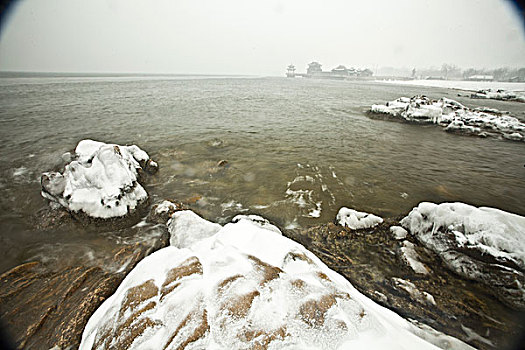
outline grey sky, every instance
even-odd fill
[[[2,28],[0,39],[0,70],[83,72],[126,72],[282,75],[287,64],[294,63],[301,71],[311,60],[318,60],[327,70],[339,64],[364,68],[381,66],[418,67],[439,66],[443,63],[453,63],[465,68],[470,67],[525,66],[525,33],[519,16],[508,3],[502,0],[370,0],[360,1],[338,0],[294,0],[288,1],[266,0],[157,0],[25,0],[16,5]]]

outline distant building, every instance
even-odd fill
[[[494,81],[494,76],[492,75],[473,75],[471,76],[466,78],[466,80],[473,81]]]
[[[357,70],[357,75],[363,77],[370,77],[374,74],[373,73],[370,69],[366,69],[362,70]]]
[[[339,65],[339,66],[331,70],[332,74],[337,75],[344,76],[348,76],[350,75],[350,71],[343,65]]]
[[[441,76],[429,76],[425,77],[425,80],[445,80],[445,77]]]
[[[369,77],[373,75],[373,72],[369,69],[360,70],[352,67],[347,69],[344,65],[340,65],[330,71],[323,71],[320,63],[314,61],[308,64],[307,73],[296,73],[294,64],[287,67],[287,71],[286,76],[291,78],[296,77],[318,78],[333,79],[350,79],[358,77]]]
[[[318,75],[322,74],[322,65],[319,63],[314,61],[308,65],[307,71],[307,75]]]
[[[287,71],[286,76],[289,77],[295,77],[295,71],[296,69],[294,65],[292,64],[291,64],[287,67]]]

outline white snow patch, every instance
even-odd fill
[[[399,278],[396,277],[392,278],[396,286],[406,291],[415,300],[421,303],[427,303],[431,304],[436,305],[435,298],[429,293],[424,291],[420,291],[412,282]]]
[[[251,214],[253,215],[238,215],[234,217],[231,221],[232,223],[236,223],[242,220],[246,220],[259,227],[265,229],[275,232],[282,235],[282,233],[278,227],[272,224],[266,219],[260,216]]]
[[[191,246],[193,243],[212,236],[219,231],[223,227],[220,225],[206,220],[189,210],[182,211],[177,211],[172,215],[167,224],[170,235],[170,245],[179,248],[183,248]]]
[[[308,214],[311,217],[317,218],[320,217],[322,209],[321,204],[322,206],[322,201],[319,201],[315,203],[316,207],[315,208],[310,210]]]
[[[167,200],[165,200],[159,204],[155,209],[155,213],[158,215],[160,215],[164,213],[168,213],[171,211],[177,210],[177,206],[173,203]]]
[[[336,217],[336,220],[340,226],[346,226],[353,230],[373,227],[383,222],[382,218],[378,216],[364,212],[357,211],[353,209],[342,207],[339,211]]]
[[[397,240],[401,240],[405,239],[408,233],[403,227],[399,226],[391,226],[390,228],[390,232],[393,234],[395,239]]]
[[[406,240],[403,243],[403,247],[401,247],[402,256],[403,260],[407,263],[407,265],[411,267],[414,272],[420,274],[428,274],[428,271],[424,264],[419,261],[419,257],[416,251],[415,252],[414,244]]]

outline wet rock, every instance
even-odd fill
[[[226,160],[220,160],[217,164],[218,167],[224,167],[228,165],[228,161]]]
[[[73,216],[68,212],[60,208],[43,208],[33,215],[33,223],[36,228],[45,230],[53,227],[67,224],[71,224],[75,221]]]
[[[150,159],[147,159],[149,160],[138,162],[141,164],[141,168],[145,170],[148,174],[152,175],[158,172],[159,168],[159,164],[154,161]]]
[[[166,224],[172,215],[177,211],[188,209],[180,202],[175,202],[164,200],[163,202],[159,203],[153,205],[148,216],[148,221],[161,224]]]
[[[490,286],[473,281],[451,271],[437,254],[426,248],[411,236],[404,237],[406,242],[410,242],[420,261],[429,270],[429,274],[420,274],[413,270],[405,261],[402,250],[407,244],[397,239],[390,230],[391,226],[399,225],[400,218],[386,218],[383,223],[373,228],[359,230],[355,231],[331,224],[317,226],[298,231],[284,230],[282,234],[299,242],[316,255],[326,264],[349,280],[359,291],[380,304],[407,318],[427,324],[440,331],[458,338],[480,349],[507,349],[525,331],[520,312],[497,299],[499,291]],[[487,335],[493,346],[464,332],[462,327],[467,327],[478,334]],[[407,291],[408,286],[413,287],[412,294]],[[400,280],[406,289],[401,287]]]
[[[90,316],[104,300],[114,293],[128,272],[149,253],[167,245],[168,241],[167,232],[162,232],[153,241],[149,240],[125,244],[115,248],[107,258],[95,264],[76,263],[68,264],[50,264],[34,261],[20,265],[0,275],[2,286],[0,293],[0,319],[13,343],[18,349],[49,349],[56,346],[61,349],[78,348],[83,330]]]

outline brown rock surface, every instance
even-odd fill
[[[410,235],[407,239],[414,244],[420,260],[431,271],[426,275],[418,274],[409,267],[403,257],[401,250],[403,243],[397,240],[389,230],[390,226],[399,225],[396,219],[386,219],[384,223],[374,228],[354,231],[331,224],[318,226],[300,231],[283,231],[284,235],[298,241],[315,254],[326,264],[349,280],[359,291],[383,306],[392,310],[404,317],[425,323],[440,331],[458,338],[480,349],[513,349],[514,343],[524,331],[522,320],[524,315],[499,301],[492,287],[464,278],[450,271],[436,254],[424,248]],[[409,294],[406,287],[400,286],[399,281],[407,281],[406,285],[413,285],[418,289]],[[426,291],[435,299],[435,305],[422,297]],[[480,336],[473,335],[471,331]]]
[[[95,263],[73,263],[62,266],[35,261],[22,264],[6,272],[0,276],[2,287],[0,294],[0,318],[13,344],[18,348],[49,349],[55,346],[62,348],[78,348],[83,330],[89,318],[99,305],[113,293],[126,275],[143,257],[151,252],[167,245],[168,239],[165,231],[152,245],[152,240],[125,244],[116,247],[106,259],[99,260]]]

